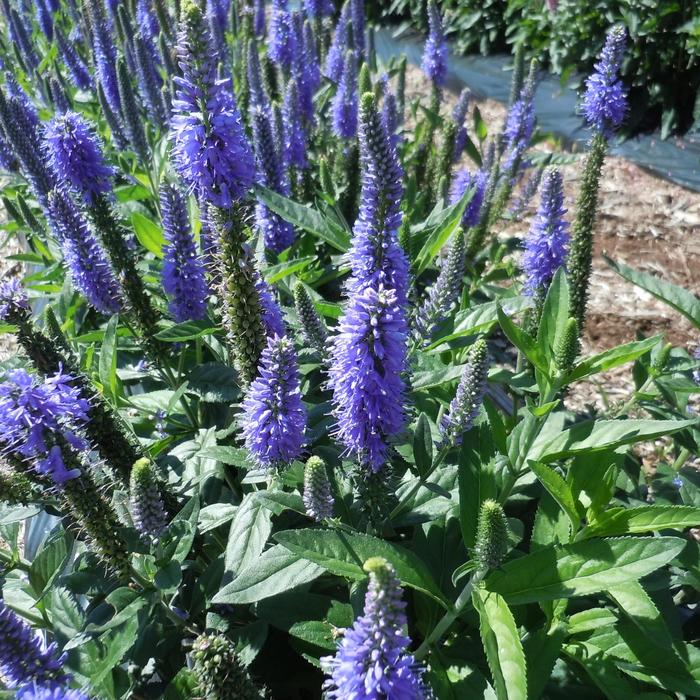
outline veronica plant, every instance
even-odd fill
[[[699,360],[656,335],[591,352],[585,333],[585,283],[603,154],[627,110],[619,71],[626,52],[623,29],[614,28],[583,94],[582,113],[594,135],[585,164],[574,163],[536,133],[535,74],[516,56],[508,118],[498,128],[482,119],[475,96],[450,96],[444,79],[452,13],[445,3],[430,3],[425,65],[433,94],[415,94],[421,68],[376,52],[363,1],[348,0],[335,16],[326,2],[261,3],[142,0],[133,3],[37,0],[37,4],[0,2],[6,21],[1,31],[0,158],[6,236],[22,247],[0,292],[0,328],[11,345],[0,365],[0,683],[8,698],[164,698],[491,698],[700,696],[691,614],[699,598],[695,540],[684,532],[700,522],[698,479],[691,457],[699,452],[697,415],[692,411]],[[700,300],[663,279],[609,260],[617,273],[668,303],[699,331]],[[631,373],[624,398],[581,410],[580,385],[605,387],[609,370]],[[563,180],[580,174],[582,193],[566,203]]]

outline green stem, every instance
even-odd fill
[[[429,635],[425,639],[414,655],[417,662],[425,657],[428,652],[430,647],[438,642],[448,630],[453,623],[461,614],[466,608],[470,602],[473,591],[476,587],[484,578],[486,571],[482,570],[474,573],[458,597],[453,607],[445,613]]]

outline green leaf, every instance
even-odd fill
[[[416,275],[421,274],[431,263],[437,254],[453,234],[457,231],[456,235],[464,235],[460,228],[461,220],[465,210],[475,192],[475,188],[469,188],[464,194],[459,201],[444,210],[434,228],[429,234],[425,243],[416,258]]]
[[[526,659],[528,696],[529,700],[539,700],[542,696],[546,686],[551,676],[554,665],[561,651],[563,642],[567,635],[567,625],[561,621],[555,623],[549,628],[544,627],[531,632],[526,638],[523,645]]]
[[[238,506],[226,503],[214,503],[201,509],[199,515],[198,528],[201,533],[210,531],[230,522],[233,518],[237,510]]]
[[[100,637],[100,641],[106,650],[106,654],[96,667],[90,677],[90,682],[94,686],[102,682],[119,664],[127,652],[133,645],[136,640],[139,623],[138,616],[134,615],[127,620],[123,626],[113,631],[106,632]]]
[[[573,534],[577,532],[580,526],[581,518],[578,512],[577,505],[569,486],[559,474],[549,467],[543,464],[536,462],[530,462],[529,465],[532,470],[545,488],[565,512],[570,520]]]
[[[159,258],[163,258],[163,249],[165,242],[162,230],[159,226],[139,212],[132,213],[132,222],[137,238],[144,248],[155,255]]]
[[[225,465],[234,466],[242,468],[250,468],[254,465],[249,450],[227,446],[212,445],[201,450],[197,454],[198,459],[212,459],[220,462]]]
[[[423,561],[412,552],[404,548],[365,534],[311,528],[309,529],[289,530],[277,533],[273,536],[277,541],[292,552],[321,566],[335,575],[357,580],[367,578],[363,568],[364,562],[371,557],[382,556],[393,565],[402,584],[423,592],[446,607],[446,600]]]
[[[694,527],[700,524],[700,508],[691,506],[657,505],[650,505],[633,508],[613,508],[599,514],[594,521],[580,533],[580,538],[587,538],[597,536],[636,534],[658,531],[668,529],[682,530],[687,527]]]
[[[37,596],[41,597],[49,589],[56,578],[61,572],[69,554],[68,541],[68,535],[61,529],[57,535],[47,540],[43,547],[33,560],[28,574],[30,583]]]
[[[556,273],[547,292],[541,316],[537,334],[537,342],[540,347],[548,348],[550,359],[553,359],[553,352],[556,340],[563,332],[570,314],[569,289],[566,275],[561,267]]]
[[[503,597],[479,588],[473,594],[474,605],[479,614],[481,636],[494,683],[498,700],[527,700],[527,675],[525,658],[513,616]]]
[[[229,578],[235,577],[252,563],[259,558],[272,530],[271,511],[265,507],[255,493],[250,493],[245,496],[238,509],[231,525],[225,557],[225,571]]]
[[[432,465],[433,455],[433,445],[430,422],[426,414],[422,412],[418,419],[414,433],[413,440],[413,453],[417,470],[420,476],[427,473]]]
[[[500,302],[493,301],[477,305],[469,309],[457,312],[452,331],[444,336],[439,338],[428,346],[427,351],[437,348],[445,343],[459,338],[473,335],[480,332],[484,332],[494,325],[498,320],[498,307]],[[510,313],[515,314],[529,307],[532,302],[528,297],[513,297],[504,300]]]
[[[686,289],[646,273],[636,270],[621,263],[612,260],[606,256],[603,256],[608,265],[624,278],[645,290],[661,301],[667,304],[686,317],[696,328],[700,329],[700,299]]]
[[[622,537],[615,539],[599,539],[543,548],[519,559],[508,562],[488,576],[486,583],[487,590],[499,593],[511,604],[522,604],[591,594],[641,578],[670,562],[684,549],[685,541],[672,537],[643,538],[635,537]]]
[[[635,360],[648,352],[664,338],[662,334],[640,341],[636,341],[624,344],[595,355],[580,362],[566,377],[567,382],[575,381]]]
[[[115,401],[117,397],[117,376],[116,372],[117,364],[117,329],[119,322],[119,317],[115,314],[110,319],[107,325],[103,342],[100,350],[99,365],[99,375],[104,391]]]
[[[211,362],[195,366],[187,376],[188,388],[188,393],[192,393],[199,397],[201,401],[209,403],[232,403],[240,398],[240,388],[238,384],[239,379],[236,370],[220,363]]]
[[[503,310],[500,304],[497,307],[497,314],[499,323],[504,333],[515,347],[520,350],[532,364],[546,375],[548,375],[549,367],[541,348],[535,339],[522,329],[515,324],[511,319]]]
[[[232,582],[222,588],[211,601],[216,604],[250,604],[291,590],[297,587],[311,582],[324,573],[324,568],[302,558],[281,545],[275,545],[264,552],[257,558]]]
[[[166,342],[180,343],[216,333],[219,329],[213,326],[208,319],[197,321],[188,321],[178,324],[172,325],[158,332],[155,337],[160,340]]]
[[[527,456],[528,460],[536,460],[547,462],[581,452],[590,452],[605,451],[622,446],[669,435],[684,429],[698,424],[698,419],[681,421],[663,420],[612,420],[584,421],[553,435],[544,431],[534,443]]]
[[[312,208],[306,205],[299,204],[269,189],[258,185],[255,189],[255,193],[259,200],[284,219],[296,226],[305,230],[328,243],[341,252],[346,252],[350,246],[350,238],[348,232],[342,227]]]
[[[673,639],[666,624],[657,607],[639,582],[634,581],[611,588],[608,593],[623,614],[629,617],[639,628],[642,633],[653,639],[655,644],[665,648],[667,654],[675,654],[673,647]]]
[[[276,265],[267,268],[264,272],[264,276],[269,284],[273,284],[290,275],[298,272],[306,267],[317,259],[316,256],[309,256],[298,259],[295,259],[280,263]]]

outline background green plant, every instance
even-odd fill
[[[605,33],[612,24],[621,23],[627,27],[631,40],[622,69],[622,78],[630,91],[630,106],[627,132],[660,129],[662,137],[686,131],[699,121],[698,90],[700,86],[700,4],[691,0],[594,0],[590,2],[575,0],[559,0],[552,11],[545,0],[442,0],[440,4],[446,17],[446,31],[457,53],[491,54],[509,51],[509,45],[523,44],[530,55],[538,58],[542,64],[565,79],[573,74],[585,76],[589,73],[604,41]],[[377,15],[402,19],[423,32],[425,21],[422,3],[415,0],[396,0],[378,3]]]

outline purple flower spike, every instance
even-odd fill
[[[286,160],[290,167],[305,170],[309,165],[307,154],[307,136],[302,117],[299,92],[295,80],[290,80],[287,86],[282,113],[284,126]]]
[[[265,0],[255,0],[254,11],[254,33],[256,37],[263,38],[266,33],[266,23]]]
[[[428,8],[429,34],[425,46],[422,64],[422,69],[435,86],[444,87],[447,77],[448,65],[448,52],[440,13],[435,0],[430,0]]]
[[[75,207],[70,198],[57,190],[53,190],[48,197],[47,219],[54,234],[63,251],[64,259],[74,286],[97,311],[109,315],[116,313],[120,310],[120,287],[105,253],[97,239],[89,228],[87,222]]]
[[[403,195],[402,174],[397,155],[371,95],[364,95],[360,114],[359,138],[362,175],[362,185],[359,215],[354,227],[352,246],[348,255],[352,271],[346,287],[348,298],[370,284],[376,289],[381,285],[394,291],[399,304],[403,306],[407,301],[409,278],[409,264],[405,254],[398,242],[398,233],[402,220],[400,204]]]
[[[349,2],[346,2],[341,11],[335,30],[333,38],[326,60],[324,71],[324,75],[334,82],[339,84],[343,71],[346,51],[348,48],[348,30],[350,23],[350,7]]]
[[[92,28],[93,52],[95,67],[95,71],[98,81],[102,86],[110,106],[115,113],[119,113],[121,108],[121,101],[119,95],[116,67],[117,61],[116,42],[104,13],[102,3],[91,3],[89,7]]]
[[[275,336],[270,338],[261,358],[258,376],[250,386],[243,405],[244,416],[243,429],[246,445],[259,464],[268,469],[284,467],[302,454],[306,424],[306,412],[301,401],[300,382],[296,354],[291,340]]]
[[[457,133],[455,138],[454,155],[454,161],[459,160],[467,143],[468,137],[468,133],[465,125],[465,121],[472,96],[471,92],[468,88],[464,88],[461,93],[458,101],[453,110],[452,118],[457,127]]]
[[[525,286],[526,293],[530,295],[547,290],[557,270],[565,264],[569,239],[568,224],[564,218],[566,211],[563,205],[563,188],[561,172],[557,169],[553,168],[545,171],[542,179],[540,204],[526,240],[522,263],[527,279]]]
[[[170,296],[169,312],[177,323],[192,320],[200,320],[206,317],[209,290],[206,282],[203,262],[197,252],[190,225],[186,201],[179,190],[167,183],[161,187],[160,198],[163,221],[163,228],[166,245],[163,252],[163,267],[162,274],[164,291]]]
[[[78,435],[88,420],[89,403],[80,396],[80,391],[72,385],[72,376],[59,373],[42,381],[21,369],[7,372],[5,381],[0,384],[0,439],[7,450],[22,458],[31,459],[37,472],[50,478],[59,488],[67,481],[78,477],[81,471],[75,468],[69,469],[64,462],[62,448],[77,453],[85,452],[89,445]]]
[[[30,309],[27,293],[26,292],[18,279],[13,278],[8,281],[0,284],[0,320],[11,322],[10,318],[18,312],[22,315]]]
[[[406,422],[405,404],[407,388],[403,376],[407,368],[406,347],[408,330],[404,310],[398,302],[396,293],[389,289],[368,287],[351,296],[331,349],[330,384],[333,390],[334,414],[337,420],[336,436],[350,454],[355,456],[373,472],[379,472],[387,460],[390,440],[404,429]]]
[[[153,8],[151,0],[137,0],[136,9],[136,16],[137,24],[141,32],[150,39],[157,39],[160,32],[160,28],[158,20]]]
[[[273,63],[287,71],[293,67],[297,53],[297,38],[294,29],[292,15],[288,8],[288,0],[273,0],[270,28],[270,34],[268,50],[268,54]]]
[[[450,203],[455,204],[463,197],[467,189],[474,187],[474,193],[464,212],[462,219],[462,226],[466,229],[476,226],[479,222],[488,175],[485,171],[478,171],[474,174],[470,173],[468,169],[463,169],[456,174],[451,190]]]
[[[103,153],[97,137],[83,117],[75,112],[68,112],[54,118],[45,128],[45,139],[47,147],[49,162],[59,179],[66,181],[76,193],[80,195],[89,206],[101,195],[111,192],[112,169],[105,164]]]
[[[511,107],[507,116],[504,132],[505,142],[505,168],[506,172],[516,168],[525,152],[529,146],[535,127],[536,118],[534,106],[535,82],[535,75],[531,74],[525,81],[518,99]]]
[[[59,656],[55,642],[45,648],[40,637],[0,599],[0,668],[3,676],[14,687],[37,682],[42,684],[65,683],[70,677],[62,671],[63,656]]]
[[[428,700],[432,694],[422,678],[424,670],[408,651],[411,641],[404,631],[407,623],[402,591],[393,566],[383,558],[376,557],[365,561],[364,568],[369,574],[369,586],[366,594],[363,613],[345,633],[335,657],[321,658],[322,669],[331,677],[324,685],[329,700],[377,700],[382,698],[401,700]]]
[[[365,51],[365,11],[364,0],[349,0],[351,7],[351,15],[353,35],[354,45],[355,50],[358,52],[359,56],[364,57]]]
[[[175,167],[188,186],[194,190],[199,201],[205,201],[222,208],[230,208],[236,200],[243,198],[253,184],[255,173],[253,156],[248,143],[229,80],[216,80],[217,58],[208,28],[199,7],[191,1],[183,5],[183,24],[178,41],[178,55],[183,75],[174,79],[177,89],[171,125],[171,134]]]
[[[347,51],[342,74],[332,103],[333,131],[339,138],[349,139],[354,137],[357,132],[358,108],[358,61],[357,54],[353,51]]]
[[[269,116],[259,107],[252,110],[251,117],[254,145],[258,169],[258,183],[288,197],[290,190],[284,166],[282,154],[278,149]],[[275,252],[280,252],[291,245],[295,237],[294,229],[292,225],[267,208],[263,203],[259,202],[256,207],[256,222],[264,237],[266,248]]]
[[[314,97],[321,84],[321,72],[312,23],[308,19],[304,24],[302,38],[302,61],[298,77],[299,87],[300,105],[304,119],[311,124],[315,123],[314,104]]]
[[[282,337],[286,335],[286,330],[282,312],[278,304],[268,283],[260,276],[258,276],[255,285],[259,297],[265,329],[268,337],[273,337],[277,336]]]
[[[583,98],[582,109],[585,118],[589,126],[609,138],[621,125],[627,112],[627,96],[625,88],[619,78],[619,73],[626,46],[626,32],[623,26],[615,26],[609,32],[599,60],[595,65],[595,72],[586,80],[586,90]]]

